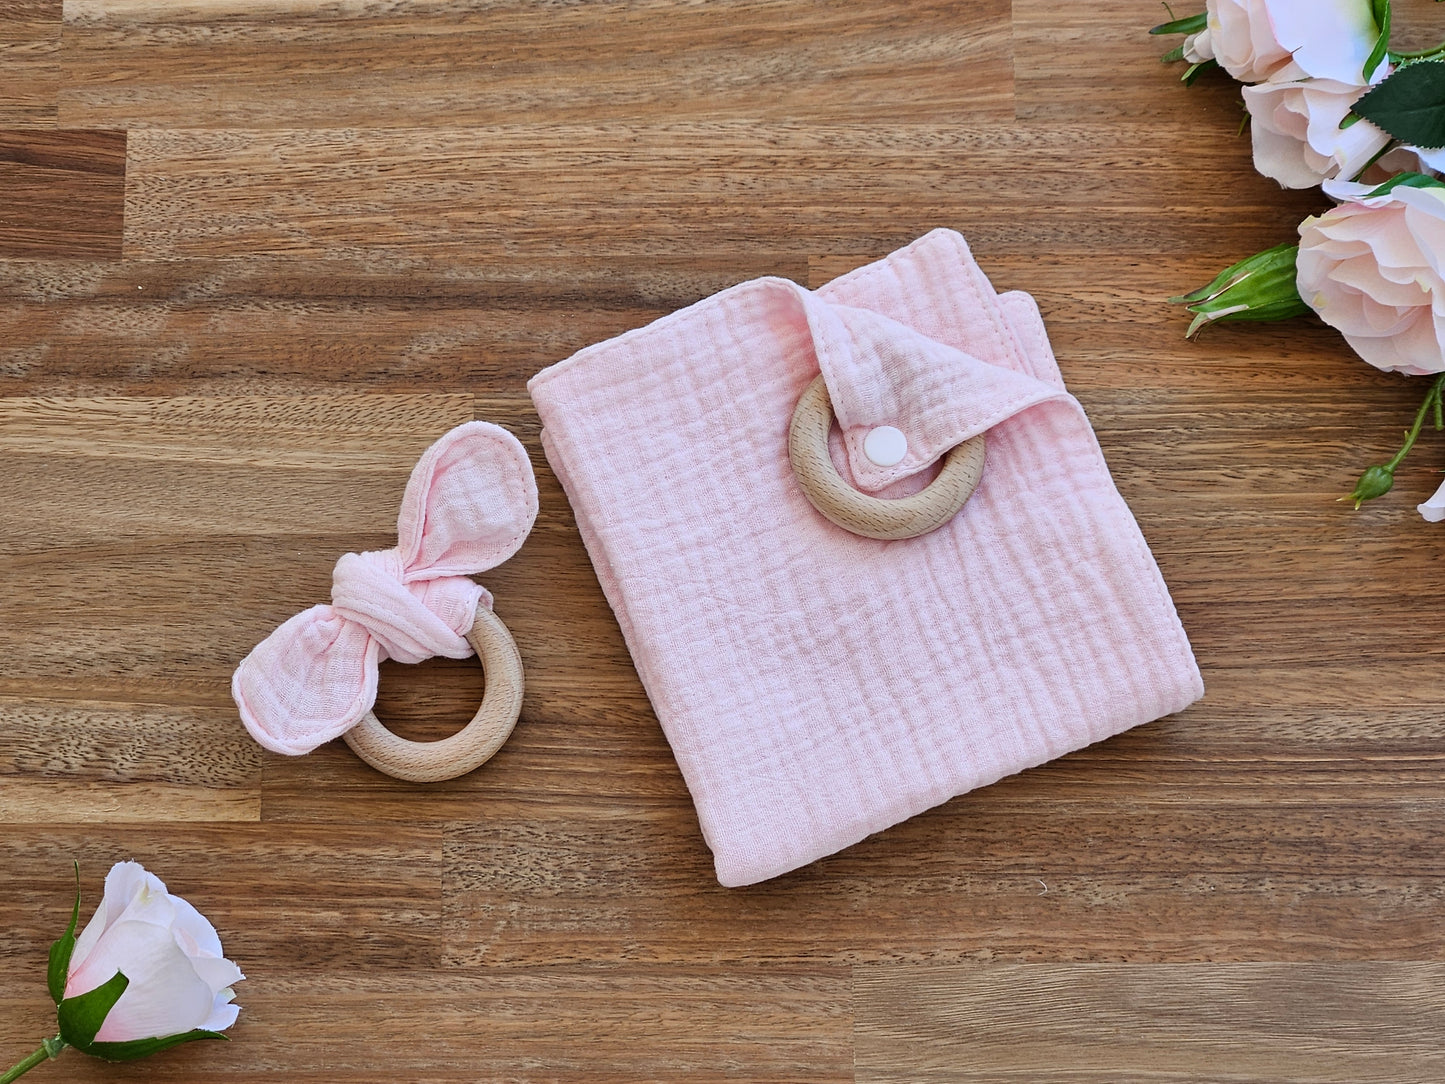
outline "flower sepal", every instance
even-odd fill
[[[118,971],[108,981],[84,993],[61,1000],[57,1008],[60,1037],[66,1044],[88,1054],[96,1036],[109,1013],[131,982],[122,972]]]
[[[1244,321],[1269,321],[1286,319],[1310,312],[1296,288],[1296,271],[1297,245],[1281,244],[1238,262],[1221,273],[1207,285],[1190,293],[1168,299],[1171,303],[1182,304],[1196,316],[1185,335],[1192,339],[1201,328],[1210,323]]]
[[[76,943],[75,931],[78,921],[81,894],[78,861],[75,865],[76,886],[75,899],[72,914],[67,929],[57,941],[52,944],[49,951],[47,985],[50,996],[57,1006],[64,1000],[66,983],[71,959]]]
[[[1152,27],[1148,32],[1151,35],[1178,34],[1191,34],[1203,31],[1207,25],[1207,12],[1201,12],[1194,15],[1175,19]]]
[[[1172,20],[1149,29],[1150,35],[1171,34],[1183,34],[1187,36],[1182,43],[1161,56],[1161,63],[1168,64],[1188,60],[1189,65],[1180,81],[1190,87],[1204,73],[1220,66],[1214,58],[1207,21],[1207,13],[1201,12],[1196,15]]]
[[[112,1062],[122,1062],[143,1058],[185,1043],[200,1040],[214,1040],[229,1041],[229,1037],[221,1033],[202,1029],[169,1036],[117,1042],[93,1042],[83,1052],[95,1057]]]

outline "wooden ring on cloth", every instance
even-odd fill
[[[985,440],[982,433],[954,447],[943,456],[940,473],[924,490],[901,499],[878,498],[861,492],[843,480],[829,454],[828,439],[834,416],[826,384],[820,373],[800,396],[790,422],[788,448],[792,468],[806,498],[827,520],[857,535],[885,541],[919,537],[944,525],[960,511],[978,485],[985,463]]]
[[[459,732],[444,739],[428,742],[415,742],[398,737],[379,721],[373,711],[368,711],[357,724],[343,734],[344,740],[363,761],[384,773],[409,782],[435,782],[454,778],[472,771],[492,757],[511,734],[520,713],[523,691],[523,666],[517,647],[508,629],[491,610],[479,604],[472,628],[466,634],[483,668],[486,685],[481,703],[472,720]]]

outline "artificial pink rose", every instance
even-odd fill
[[[75,943],[65,987],[66,998],[82,995],[123,973],[130,982],[102,1023],[96,1042],[119,1042],[176,1035],[198,1029],[217,1032],[234,1024],[239,1010],[231,986],[244,977],[237,965],[224,958],[216,929],[186,901],[167,892],[165,885],[136,862],[117,863],[106,877],[104,898]]]
[[[1261,82],[1275,76],[1293,62],[1305,76],[1358,84],[1367,82],[1363,69],[1379,35],[1370,0],[1206,0],[1207,29],[1187,40],[1184,54],[1193,62],[1213,57],[1233,77],[1245,83]]]
[[[1274,79],[1241,89],[1250,116],[1255,169],[1287,188],[1308,188],[1334,177],[1355,177],[1390,141],[1388,134],[1364,119],[1341,129],[1341,124],[1356,100],[1366,92],[1367,85],[1317,78]],[[1290,66],[1282,75],[1296,75],[1296,70]]]
[[[1441,266],[1445,258],[1445,188],[1400,185],[1378,196],[1370,186],[1335,180],[1324,185],[1325,192],[1342,203],[1321,215],[1308,218],[1301,224],[1296,283],[1300,297],[1327,323],[1339,330],[1360,357],[1380,369],[1418,375],[1445,372],[1445,284]]]

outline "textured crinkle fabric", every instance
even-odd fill
[[[782,278],[749,281],[613,340],[593,346],[538,374],[528,386],[543,422],[543,446],[574,507],[583,539],[694,800],[722,884],[738,886],[780,875],[960,794],[1187,706],[1204,693],[1192,652],[1154,559],[1109,473],[1086,416],[1065,389],[1037,308],[1024,293],[996,294],[956,232],[939,230],[812,293]],[[861,489],[887,498],[920,489],[939,455],[978,432],[986,433],[987,461],[979,487],[962,511],[940,530],[908,541],[875,541],[836,527],[809,505],[790,469],[786,438],[795,401],[821,370],[838,418],[833,454],[842,475]],[[909,443],[904,461],[884,469],[867,461],[862,439],[879,424],[900,428]]]
[[[390,550],[343,554],[333,570],[332,604],[315,606],[287,620],[243,660],[233,675],[232,691],[245,727],[260,744],[282,754],[304,754],[352,728],[375,704],[379,663],[389,658],[412,664],[434,656],[465,658],[473,653],[465,635],[472,627],[478,606],[491,607],[491,595],[468,576],[501,564],[519,548],[530,530],[538,509],[535,480],[526,451],[512,433],[486,422],[469,422],[448,432],[424,453],[408,480],[398,519],[398,545]]]

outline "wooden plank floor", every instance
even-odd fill
[[[1388,498],[1354,513],[1338,501],[1362,465],[1388,456],[1418,401],[1418,384],[1371,370],[1312,321],[1182,338],[1185,321],[1161,299],[1278,240],[1323,202],[1254,175],[1232,86],[1209,78],[1186,92],[1144,32],[1163,9],[1140,0],[970,2],[379,0],[15,0],[0,17],[0,1069],[54,1030],[42,972],[80,861],[89,913],[111,861],[139,858],[210,916],[247,976],[231,1044],[194,1044],[118,1070],[70,1054],[33,1080],[464,1081],[1436,1082],[1445,1079],[1445,754],[1440,703],[1444,531],[1414,513],[1445,467],[1445,439],[1427,433]],[[1037,296],[1057,353],[1170,585],[1206,677],[1207,698],[1187,711],[952,802],[794,874],[745,890],[720,889],[684,788],[539,444],[525,379],[576,350],[760,274],[818,285],[939,225],[960,229],[997,285]],[[424,788],[378,776],[337,743],[299,760],[264,753],[241,730],[228,690],[234,664],[280,620],[325,596],[340,552],[391,545],[399,492],[418,453],[444,430],[474,416],[508,425],[530,449],[542,494],[539,525],[519,555],[486,577],[529,669],[523,721],[496,760],[470,777]],[[469,716],[482,684],[471,661],[384,667],[379,712],[408,736],[440,737]],[[1427,0],[1396,0],[1396,22],[1422,42],[1445,38],[1445,13]]]

